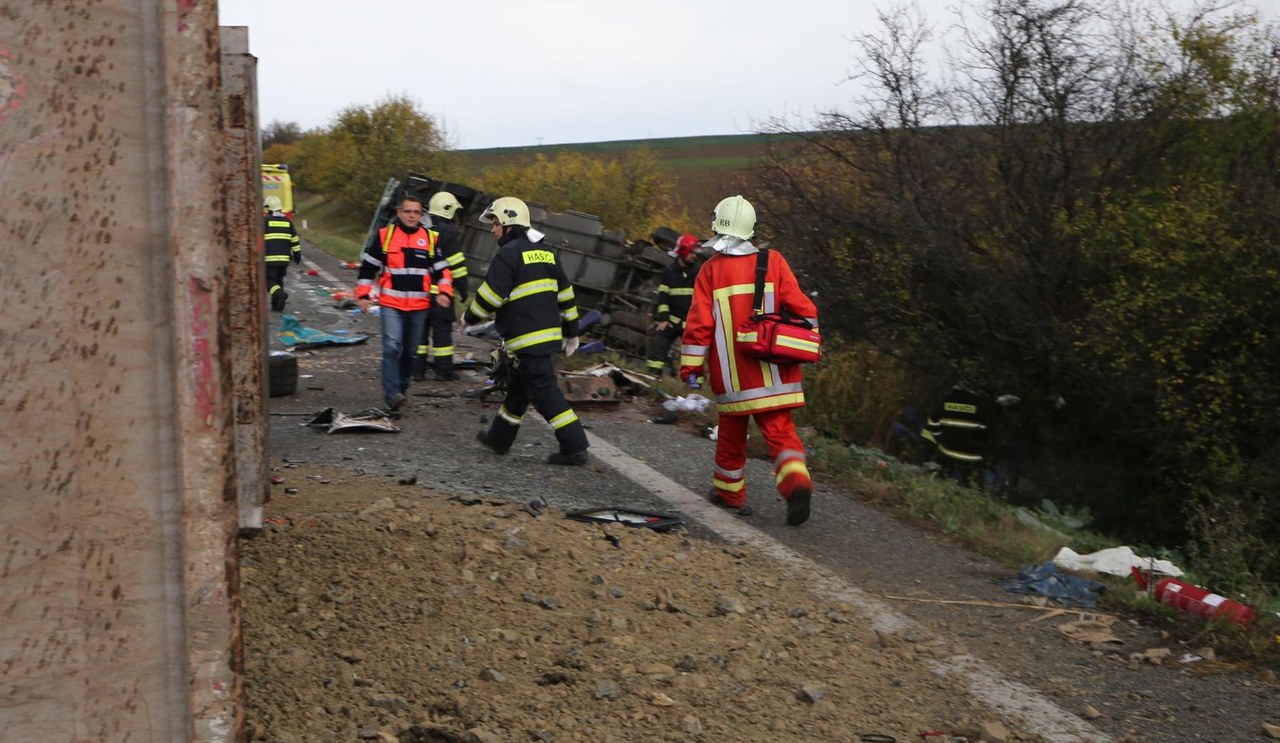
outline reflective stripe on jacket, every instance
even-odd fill
[[[693,297],[694,287],[699,270],[699,264],[695,263],[687,268],[682,268],[676,263],[672,263],[663,269],[659,277],[659,283],[653,317],[654,322],[668,322],[677,325],[684,321],[688,313]]]
[[[925,424],[925,436],[935,443],[941,455],[960,462],[979,463],[983,461],[987,433],[985,401],[981,396],[971,390],[953,387]]]
[[[511,233],[495,255],[485,277],[465,315],[467,324],[476,324],[492,318],[507,350],[534,355],[548,355],[560,350],[562,338],[578,336],[578,313],[574,292],[554,252],[543,244],[531,242],[523,232]]]
[[[468,271],[460,232],[454,227],[446,222],[432,227],[439,235],[436,250],[436,260],[435,265],[440,273],[432,277],[437,282],[445,267],[451,272],[455,293],[465,296]],[[432,293],[438,293],[438,286],[433,286]]]
[[[300,239],[291,221],[280,213],[272,213],[264,216],[264,249],[266,263],[287,263],[292,260],[294,253],[301,254]]]
[[[434,231],[421,227],[409,232],[397,221],[379,230],[376,236],[365,249],[355,290],[356,299],[370,299],[375,281],[379,289],[379,303],[383,306],[405,311],[426,310],[431,304],[432,276],[437,235]],[[439,292],[452,296],[452,275],[445,267],[439,281]]]
[[[701,267],[694,286],[694,295],[682,336],[681,379],[692,373],[703,374],[704,366],[720,414],[739,415],[804,406],[800,366],[796,364],[772,364],[747,356],[737,349],[736,328],[752,314],[757,253],[744,255],[716,254]],[[771,313],[785,309],[810,321],[817,327],[816,306],[801,290],[789,265],[780,253],[773,251],[769,259],[763,294],[764,312]]]

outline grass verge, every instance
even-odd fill
[[[357,261],[363,249],[363,243],[368,224],[355,222],[333,202],[319,195],[309,194],[295,194],[296,214],[295,224],[303,237],[326,252],[344,261]]]
[[[1104,536],[1079,527],[1079,520],[1060,513],[1049,502],[1036,509],[1021,509],[986,493],[939,478],[935,467],[907,464],[874,449],[848,445],[810,432],[805,436],[811,468],[819,481],[838,485],[916,525],[946,537],[1009,567],[1011,575],[1021,566],[1042,564],[1051,560],[1061,547],[1068,546],[1082,555],[1115,545]],[[1197,674],[1252,668],[1280,669],[1280,598],[1273,593],[1255,596],[1231,597],[1258,610],[1258,619],[1246,629],[1218,620],[1207,621],[1164,605],[1138,588],[1133,578],[1104,575],[1090,576],[1107,586],[1098,609],[1158,627],[1172,644],[1203,656],[1208,648],[1214,661],[1196,667]],[[1135,552],[1166,557],[1158,550],[1134,544]],[[1193,571],[1180,577],[1183,582],[1198,584]]]

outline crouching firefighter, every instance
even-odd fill
[[[698,238],[692,234],[684,234],[677,241],[674,249],[667,254],[676,260],[662,270],[660,277],[646,359],[647,371],[657,376],[661,376],[665,368],[669,368],[669,357],[672,345],[681,336],[692,299],[699,267],[697,254]]]
[[[530,216],[526,203],[514,197],[497,198],[479,218],[489,224],[500,246],[463,320],[473,327],[493,317],[506,352],[514,358],[506,398],[488,430],[477,433],[477,441],[500,455],[508,452],[518,434],[522,419],[531,403],[553,428],[560,450],[547,457],[550,464],[583,466],[588,460],[588,443],[584,428],[558,386],[551,355],[561,349],[569,356],[578,348],[578,313],[573,290],[554,252],[543,245],[541,235],[530,236]]]
[[[984,484],[984,456],[987,446],[987,418],[986,401],[962,379],[954,384],[926,422],[922,437],[936,446],[937,460],[945,477],[964,485],[982,488]]]
[[[438,282],[446,268],[451,272],[455,299],[464,303],[467,297],[467,268],[461,233],[451,222],[462,205],[452,193],[441,191],[431,197],[427,207],[428,227],[439,234],[432,276],[433,280],[432,293],[438,292]],[[416,350],[414,365],[414,379],[423,381],[429,361],[437,381],[458,379],[453,362],[454,345],[452,336],[455,314],[454,307],[446,307],[433,303],[428,311],[428,328]]]

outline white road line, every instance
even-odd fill
[[[302,260],[303,264],[310,270],[315,270],[318,276],[322,278],[327,282],[339,285],[345,285],[347,282],[340,280],[331,274],[314,262],[304,256]]]
[[[721,535],[750,545],[813,581],[815,593],[826,598],[833,597],[858,608],[869,618],[873,629],[892,634],[911,628],[919,635],[925,631],[914,620],[896,613],[888,605],[850,584],[846,580],[752,527],[740,517],[718,507],[591,432],[587,432],[592,454],[625,477]],[[932,637],[934,659],[927,664],[936,674],[955,676],[967,683],[969,693],[995,711],[1014,719],[1027,731],[1042,736],[1047,743],[1113,743],[1113,739],[1099,732],[1076,716],[1067,712],[1033,689],[1005,678],[982,660],[966,654],[948,654],[945,641]]]

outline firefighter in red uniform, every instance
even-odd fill
[[[677,241],[674,249],[667,253],[676,260],[661,271],[646,361],[646,368],[650,373],[660,376],[668,365],[668,358],[672,345],[681,335],[693,294],[693,287],[699,270],[697,253],[698,239],[694,234],[684,234]]]
[[[398,410],[405,404],[412,373],[413,352],[426,327],[428,309],[433,302],[446,308],[451,306],[452,274],[447,268],[441,270],[437,293],[433,293],[432,275],[438,234],[420,225],[423,213],[422,200],[406,194],[398,207],[396,218],[373,237],[365,248],[355,290],[356,301],[362,312],[370,312],[375,278],[378,285],[382,336],[381,382],[384,399],[391,410]]]
[[[786,502],[786,522],[796,526],[808,520],[813,484],[807,467],[804,447],[791,418],[790,410],[804,405],[800,366],[796,364],[773,364],[744,355],[736,346],[736,328],[752,314],[758,248],[751,243],[756,221],[755,208],[740,195],[723,199],[714,210],[712,229],[716,236],[705,244],[717,253],[703,264],[694,285],[694,295],[683,333],[680,377],[694,385],[705,370],[718,407],[719,428],[710,501],[749,516],[745,478],[747,427],[753,417],[773,457],[776,489]],[[768,264],[764,288],[765,312],[786,310],[817,325],[816,306],[802,291],[785,258],[774,250]]]

